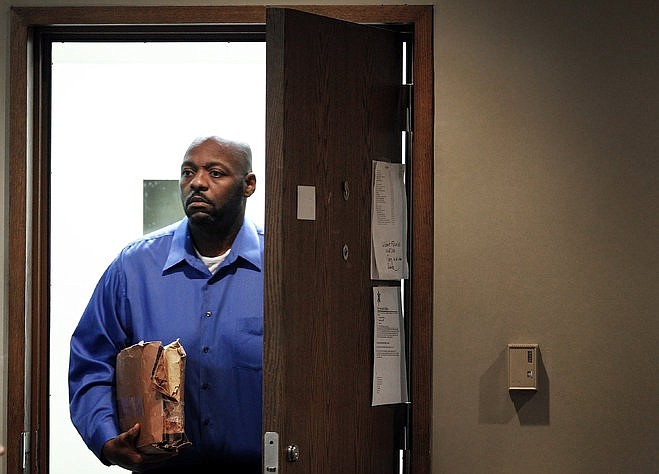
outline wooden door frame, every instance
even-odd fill
[[[9,160],[8,201],[8,268],[7,303],[8,368],[6,461],[8,474],[22,474],[22,432],[27,431],[30,452],[39,453],[28,461],[32,472],[42,472],[48,457],[39,451],[38,446],[48,446],[48,356],[47,343],[49,335],[48,307],[49,217],[49,120],[47,90],[41,87],[42,52],[33,44],[34,32],[42,27],[82,25],[91,29],[117,25],[192,26],[230,24],[244,25],[265,23],[265,6],[146,6],[142,7],[28,7],[11,9],[10,50]],[[328,6],[290,6],[297,9],[359,23],[412,25],[414,32],[413,78],[414,86],[414,145],[408,171],[411,190],[410,212],[411,250],[411,314],[410,393],[412,412],[410,470],[416,474],[431,474],[433,262],[433,163],[434,151],[433,122],[434,118],[433,29],[433,7],[429,5],[336,5]],[[23,407],[28,407],[29,421]]]

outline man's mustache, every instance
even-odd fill
[[[186,198],[185,202],[186,206],[190,205],[192,203],[198,202],[202,202],[208,204],[212,204],[210,200],[206,198],[203,194],[199,193],[193,193],[188,197]]]

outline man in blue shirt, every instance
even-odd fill
[[[263,231],[245,218],[245,201],[255,191],[256,179],[251,167],[251,151],[248,146],[216,137],[196,139],[187,150],[181,167],[180,184],[182,202],[186,216],[182,221],[148,235],[126,246],[103,274],[72,337],[69,374],[70,408],[72,421],[88,446],[102,462],[121,466],[135,472],[166,473],[260,473],[262,382]],[[141,341],[161,341],[165,344],[180,339],[186,352],[185,395],[185,432],[192,445],[178,454],[148,455],[136,450],[139,423],[124,433],[119,431],[115,401],[115,362],[118,351]]]

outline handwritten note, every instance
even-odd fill
[[[372,221],[371,225],[372,233],[371,274],[372,280],[391,280],[408,278],[407,245],[407,209],[404,183],[405,165],[378,161],[373,161],[372,170]]]
[[[374,358],[372,406],[408,402],[407,378],[405,356],[405,342],[400,287],[373,287],[374,313]]]

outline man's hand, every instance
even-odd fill
[[[176,455],[177,452],[157,454],[146,454],[137,450],[137,442],[141,426],[137,423],[127,431],[107,441],[102,449],[102,454],[109,463],[137,472],[142,472],[154,466],[153,464],[160,463]]]

